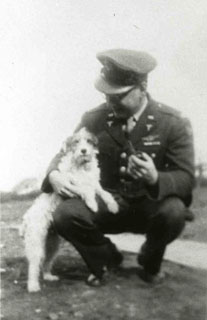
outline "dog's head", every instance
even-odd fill
[[[96,156],[98,154],[98,150],[97,146],[98,144],[98,140],[95,135],[90,132],[85,128],[82,128],[76,133],[66,141],[65,145],[63,147],[64,152],[70,152],[72,155],[73,160],[77,163],[76,164],[80,165],[91,162]]]

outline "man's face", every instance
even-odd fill
[[[122,119],[126,119],[128,118],[137,112],[141,108],[143,100],[143,97],[145,97],[145,92],[143,91],[138,87],[132,89],[125,93],[113,95],[106,95],[106,101],[110,108],[112,108],[117,118]]]

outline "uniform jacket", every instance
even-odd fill
[[[194,185],[194,153],[192,132],[190,124],[186,118],[182,118],[179,112],[172,108],[159,103],[150,98],[147,106],[133,130],[127,137],[122,128],[124,126],[112,116],[114,115],[105,103],[100,106],[85,113],[77,130],[82,127],[86,127],[98,137],[99,143],[99,161],[101,172],[101,183],[104,188],[119,193],[124,197],[130,199],[135,199],[144,196],[157,200],[161,200],[170,196],[178,196],[187,206],[191,204],[192,194],[192,189]],[[159,177],[155,192],[154,187],[149,187],[142,181],[136,181],[129,177],[126,172],[128,157],[132,152],[131,143],[136,151],[144,151],[152,157],[159,173]],[[61,150],[52,161],[48,168],[47,175],[42,184],[42,191],[51,193],[52,189],[48,179],[48,175],[51,171],[56,169],[62,155]]]

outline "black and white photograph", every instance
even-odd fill
[[[167,0],[2,0],[0,4],[0,71],[1,136],[2,140],[0,189],[1,197],[1,257],[0,261],[1,295],[0,319],[11,320],[131,320],[207,320],[207,31],[207,5],[205,0],[191,0],[187,1]]]

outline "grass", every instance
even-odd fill
[[[124,268],[120,268],[110,275],[107,285],[97,289],[88,287],[84,281],[88,273],[87,268],[80,257],[71,245],[63,241],[60,252],[54,267],[54,272],[60,276],[60,281],[54,283],[42,282],[42,292],[34,294],[28,294],[26,290],[26,273],[27,267],[23,252],[23,241],[19,238],[16,226],[20,224],[22,215],[29,207],[33,200],[28,198],[20,199],[15,199],[2,202],[2,217],[1,221],[2,231],[1,237],[2,243],[2,267],[5,271],[2,275],[2,313],[5,319],[11,320],[34,319],[69,320],[77,319],[92,320],[111,319],[115,320],[122,319],[159,320],[204,320],[206,313],[205,309],[206,291],[205,279],[207,272],[190,268],[167,262],[163,262],[163,268],[167,275],[165,282],[159,285],[150,285],[143,282],[137,275],[136,256],[128,253],[124,253],[125,261]],[[207,207],[206,188],[197,188],[194,193],[194,201],[192,207],[196,217],[194,223],[188,223],[182,237],[186,239],[207,242],[207,236],[206,232],[207,222],[206,211]]]

